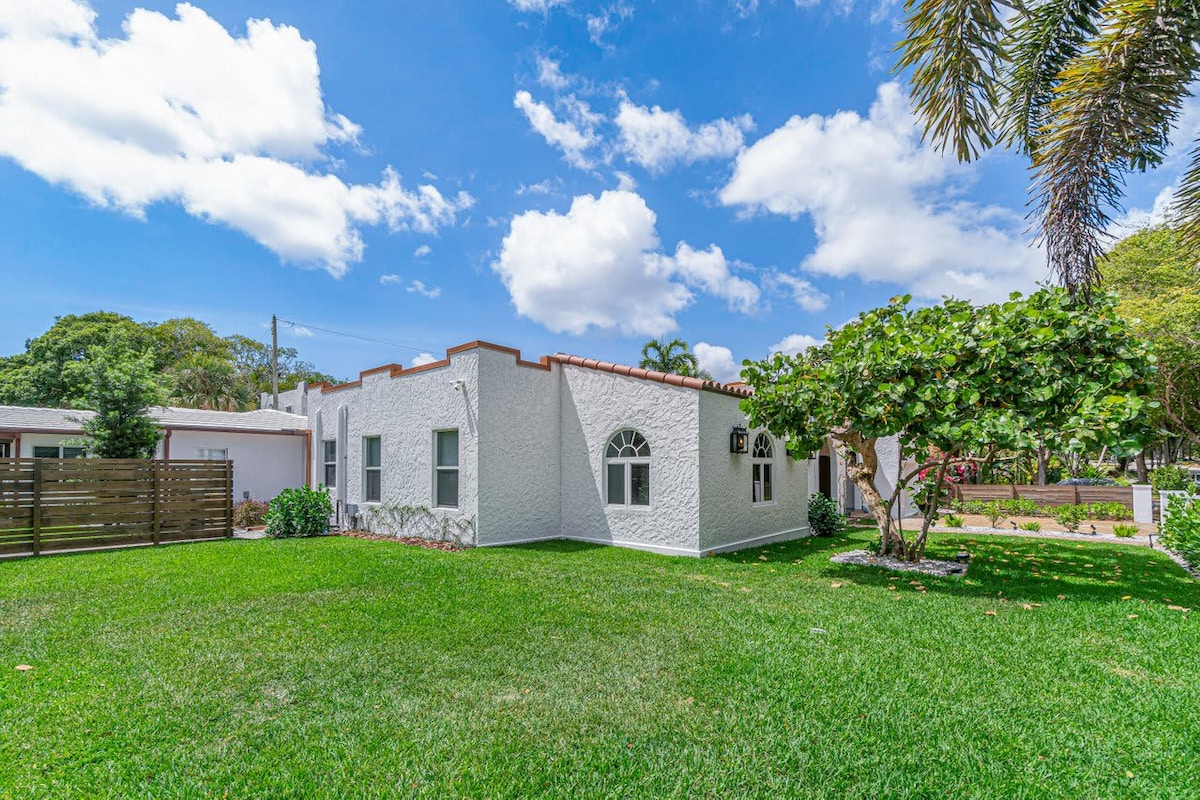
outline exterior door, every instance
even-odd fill
[[[819,492],[827,498],[833,499],[832,480],[832,461],[830,456],[822,454],[819,457],[818,471],[819,475]]]
[[[0,458],[12,458],[12,442],[7,440],[5,441],[0,441]]]

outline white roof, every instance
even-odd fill
[[[164,427],[175,428],[201,428],[256,431],[304,430],[309,426],[305,416],[267,409],[244,412],[227,412],[171,407],[154,407],[148,414]],[[0,405],[0,429],[20,431],[25,430],[80,430],[80,422],[93,416],[94,412],[82,410],[44,408]]]

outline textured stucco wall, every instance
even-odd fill
[[[796,462],[787,455],[782,442],[773,438],[773,503],[754,504],[752,494],[752,453],[736,454],[729,453],[729,435],[734,426],[747,424],[740,410],[738,398],[707,392],[699,392],[700,404],[700,549],[705,552],[738,544],[747,545],[808,535],[807,507],[809,468],[807,461]],[[752,448],[754,438],[761,430],[750,430],[750,443]]]
[[[579,367],[563,365],[562,369],[561,472],[562,534],[570,538],[646,547],[660,551],[696,554],[699,546],[699,391]],[[611,435],[625,428],[634,428],[646,438],[651,449],[651,506],[644,508],[611,507],[604,503],[604,452]]]
[[[560,371],[556,364],[550,371],[518,364],[514,354],[485,349],[479,349],[479,483],[478,544],[503,543],[556,537],[560,535],[560,479],[561,453],[559,399]]]
[[[309,395],[310,428],[319,416],[324,438],[334,438],[338,425],[338,407],[348,407],[347,446],[339,459],[339,485],[344,488],[346,503],[358,504],[362,523],[376,530],[409,535],[436,536],[445,532],[472,544],[478,517],[478,446],[479,350],[470,350],[452,356],[450,365],[393,378],[386,371],[363,377],[361,385],[327,393],[315,389]],[[459,508],[453,509],[434,508],[434,430],[459,429]],[[382,502],[376,505],[363,502],[363,438],[380,435],[382,452]],[[397,513],[400,506],[423,506],[422,512]],[[461,390],[454,387],[455,380],[463,381]]]
[[[305,437],[301,435],[280,435],[176,430],[171,433],[170,449],[172,459],[195,459],[199,448],[224,448],[234,463],[233,499],[235,503],[242,500],[246,491],[253,500],[269,501],[286,488],[303,486],[305,479]]]

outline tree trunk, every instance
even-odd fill
[[[924,555],[926,541],[929,528],[937,514],[941,490],[943,486],[948,465],[953,457],[953,453],[945,453],[938,468],[932,503],[928,503],[924,515],[921,529],[907,555],[907,560],[914,562],[921,560]]]
[[[1139,452],[1136,457],[1137,483],[1143,484],[1148,482],[1148,472],[1146,458],[1144,452]]]
[[[839,442],[839,449],[846,463],[846,476],[857,486],[880,528],[881,534],[880,556],[892,553],[902,557],[907,548],[902,536],[897,537],[890,515],[890,504],[884,501],[874,483],[878,468],[878,459],[875,447],[876,439],[863,437],[858,431],[850,429],[838,429],[833,432],[832,437]]]
[[[1046,485],[1047,481],[1048,464],[1050,455],[1048,449],[1043,446],[1037,449],[1037,485]]]

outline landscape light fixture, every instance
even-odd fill
[[[748,432],[746,428],[738,426],[734,426],[730,435],[730,452],[736,454],[743,454],[748,452]]]

